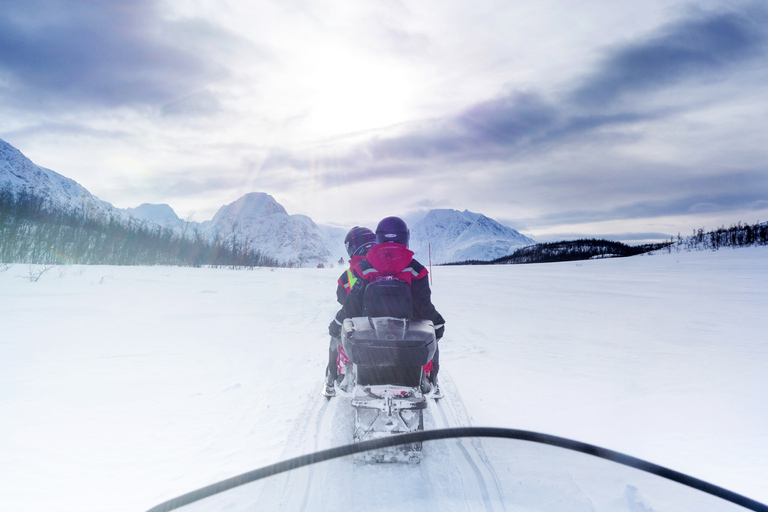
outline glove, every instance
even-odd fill
[[[332,337],[337,339],[341,337],[341,328],[342,326],[335,317],[328,326],[329,333]]]
[[[438,340],[442,338],[444,334],[444,326],[441,326],[435,330],[436,339]]]

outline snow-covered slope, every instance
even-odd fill
[[[111,217],[125,223],[132,217],[148,224],[171,228],[180,233],[201,233],[209,238],[244,244],[286,265],[306,267],[329,266],[347,257],[343,244],[346,229],[317,225],[306,215],[290,215],[270,194],[255,192],[247,194],[231,204],[222,206],[212,220],[201,223],[188,223],[180,219],[169,205],[145,203],[135,208],[120,209],[94,196],[78,183],[55,172],[36,165],[10,144],[0,139],[0,188],[8,184],[14,193],[23,190],[45,198],[49,208],[83,212],[91,218],[107,219]],[[534,241],[507,227],[481,214],[451,210],[433,210],[423,219],[411,227],[411,248],[424,264],[429,260],[428,248],[431,243],[433,264],[469,260],[491,260],[508,254],[516,247],[530,244]]]
[[[344,244],[344,240],[348,231],[348,229],[330,225],[325,225],[319,224],[318,226],[325,236],[331,243],[330,249],[334,257],[334,264],[338,264],[341,258],[341,264],[344,264],[348,257]]]
[[[9,186],[11,191],[15,194],[26,192],[45,199],[47,208],[72,212],[82,212],[90,218],[97,218],[106,219],[111,216],[118,219],[124,220],[128,218],[127,214],[108,203],[99,199],[73,180],[65,177],[49,169],[44,168],[35,164],[17,149],[0,138],[0,188]]]
[[[437,209],[429,212],[426,217],[412,226],[410,247],[416,254],[416,258],[424,264],[429,258],[429,247],[431,243],[431,261],[436,264],[472,260],[489,261],[510,254],[515,248],[535,243],[535,241],[508,227],[502,225],[484,215],[467,211],[462,212],[449,209]]]
[[[327,324],[338,309],[334,292],[339,269],[276,269],[272,272],[201,268],[76,266],[51,268],[38,282],[29,282],[29,265],[0,266],[0,493],[3,511],[137,512],[189,491],[281,460],[350,442],[354,418],[350,401],[329,404],[320,394],[328,350]],[[440,357],[445,402],[428,404],[426,429],[438,427],[443,413],[466,412],[464,426],[508,427],[541,432],[606,447],[674,469],[764,502],[768,501],[768,411],[768,348],[764,342],[768,324],[768,246],[556,264],[435,267],[432,300],[447,322]],[[512,482],[505,510],[586,511],[723,511],[729,508],[669,507],[664,502],[628,500],[645,496],[642,484],[607,488],[615,502],[576,502],[571,496],[595,497],[583,489],[591,474],[566,471],[541,450],[533,461],[529,449],[514,455],[512,472],[496,473],[502,483],[527,472],[530,478]],[[451,491],[478,485],[472,470],[462,476],[448,472],[463,454],[426,446],[424,460],[414,468],[345,463],[329,474],[317,467],[305,480],[345,502],[358,489],[375,489],[394,498],[418,485],[424,498],[398,510],[451,510]],[[234,492],[247,510],[319,510],[321,503],[308,499],[305,507],[264,506],[256,488],[245,486]],[[285,489],[287,499],[308,489],[291,483]],[[328,507],[323,510],[376,510],[370,501],[367,507]],[[328,428],[316,420],[333,406],[338,414],[326,414]],[[440,499],[443,507],[420,506],[430,498]],[[204,504],[199,510],[239,510]],[[481,502],[473,510],[491,510]],[[462,446],[473,454],[473,442]],[[543,506],[527,506],[536,498]]]
[[[154,205],[145,203],[136,208],[120,209],[105,201],[101,200],[75,181],[51,170],[35,164],[15,147],[0,139],[0,188],[8,186],[13,193],[25,192],[44,199],[47,209],[81,213],[93,219],[105,220],[111,218],[121,222],[127,222],[131,217],[148,223],[180,230],[184,223],[167,204]]]
[[[156,224],[177,230],[181,228],[184,223],[170,206],[166,204],[156,204],[144,203],[135,208],[128,208],[123,210],[134,218],[147,221]]]
[[[243,243],[282,263],[302,267],[315,267],[320,264],[327,266],[339,257],[334,250],[335,244],[309,217],[301,215],[291,215],[271,196],[265,193],[254,192],[247,194],[231,204],[221,207],[211,221],[201,224],[202,229],[210,236],[217,236],[229,242]]]
[[[78,183],[55,172],[37,165],[8,143],[0,139],[0,188],[7,187],[15,194],[24,191],[45,199],[47,208],[54,210],[81,212],[92,218],[107,220],[111,217],[121,222],[126,222],[131,218],[139,220],[146,224],[172,228],[179,233],[194,233],[198,231],[209,237],[244,243],[281,263],[297,266],[314,267],[321,263],[325,266],[336,262],[345,254],[342,241],[344,235],[337,230],[321,229],[309,217],[301,215],[289,215],[284,208],[269,195],[262,193],[247,194],[229,205],[223,206],[212,220],[201,223],[188,223],[180,219],[168,204],[143,204],[135,208],[120,209],[94,196]]]

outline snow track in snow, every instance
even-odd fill
[[[497,477],[485,454],[480,439],[453,439],[440,444],[451,450],[455,462],[465,481],[474,481],[477,485],[468,488],[477,489],[479,493],[486,511],[506,510],[503,503],[502,494]],[[429,408],[437,411],[437,428],[450,428],[471,426],[467,412],[460,395],[448,373],[443,370],[440,381],[443,388],[444,398],[431,401]]]
[[[415,504],[407,501],[428,494],[433,504],[438,503],[440,510],[466,510],[469,502],[487,512],[504,510],[497,480],[484,452],[480,440],[458,440],[425,443],[421,462],[415,465],[399,464],[372,464],[356,463],[349,457],[313,465],[270,478],[269,484],[252,491],[252,498],[244,500],[241,493],[238,506],[244,501],[253,504],[271,503],[278,510],[296,510],[307,512],[324,509],[332,504],[334,508],[346,510],[362,510],[371,504],[360,503],[355,488],[365,489],[366,500],[375,499],[378,505],[387,504],[382,509],[396,509]],[[354,412],[349,395],[341,392],[336,397],[328,399],[319,395],[309,397],[302,409],[303,413],[292,429],[291,438],[296,441],[284,451],[283,458],[288,458],[351,443],[353,435]],[[440,400],[429,400],[425,415],[425,425],[427,429],[470,426],[469,418],[461,398],[450,376],[443,372],[441,382],[446,396]],[[464,481],[468,485],[455,486],[457,479]],[[376,482],[375,489],[371,490],[371,482]]]

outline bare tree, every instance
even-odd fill
[[[39,266],[29,265],[29,272],[28,279],[32,282],[37,282],[43,274],[55,267],[52,265],[45,265]]]

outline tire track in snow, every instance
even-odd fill
[[[283,460],[310,453],[323,449],[322,443],[328,424],[335,414],[337,406],[333,401],[321,396],[318,388],[317,393],[310,394],[301,409],[297,420],[289,434],[289,441],[282,455]],[[275,510],[306,510],[316,473],[314,464],[303,468],[270,477],[270,484],[265,486],[261,492],[261,496],[257,503],[269,503],[276,504]]]
[[[331,447],[328,441],[332,433],[333,423],[341,396],[337,396],[329,399],[325,397],[320,398],[325,402],[322,407],[317,417],[314,439],[314,445],[311,452],[316,452],[323,449]],[[308,504],[315,488],[314,484],[322,486],[327,476],[322,474],[320,479],[315,479],[316,465],[309,465],[307,472],[306,484],[304,488],[302,503],[298,511],[305,512]],[[316,483],[315,480],[321,480]]]
[[[457,439],[446,442],[446,446],[454,446],[453,450],[458,451],[460,455],[455,457],[458,465],[461,460],[465,461],[459,469],[468,481],[470,475],[475,477],[486,511],[506,510],[497,477],[485,454],[479,439],[472,439],[470,443],[473,450],[468,450],[464,439]],[[471,426],[467,412],[459,393],[454,383],[446,371],[442,371],[441,385],[444,389],[444,398],[435,401],[431,404],[439,413],[438,423],[443,423],[438,427],[445,428]],[[494,507],[494,503],[498,504],[498,508]],[[443,405],[446,400],[448,405]]]
[[[285,474],[266,491],[267,503],[278,503],[278,510],[297,510],[303,512],[317,510],[318,503],[330,503],[329,494],[340,481],[348,481],[356,475],[375,475],[379,483],[390,481],[393,489],[402,485],[400,479],[405,474],[412,476],[411,489],[429,484],[448,475],[440,465],[450,461],[454,477],[464,481],[465,499],[473,500],[486,512],[505,511],[495,474],[486,457],[479,440],[457,439],[434,445],[439,452],[425,451],[421,464],[414,466],[381,465],[361,466],[352,462],[339,460],[324,466],[311,465]],[[290,435],[295,442],[288,446],[283,454],[285,458],[306,454],[352,442],[350,425],[354,418],[349,396],[341,393],[330,400],[315,395],[309,396]],[[464,405],[451,377],[444,372],[441,384],[445,390],[445,397],[439,401],[430,400],[425,413],[426,428],[447,428],[471,425]],[[444,502],[440,505],[452,506],[450,502]],[[355,510],[360,508],[350,503]]]

